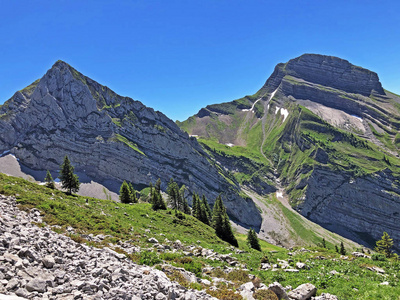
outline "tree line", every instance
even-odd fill
[[[194,192],[192,196],[192,207],[191,209],[186,198],[187,190],[186,186],[182,184],[181,188],[171,177],[166,192],[168,196],[165,203],[161,193],[161,181],[159,178],[154,185],[150,182],[149,202],[151,203],[153,210],[165,210],[169,207],[177,212],[183,213],[191,215],[206,225],[213,227],[218,237],[236,247],[238,247],[238,242],[233,233],[227,213],[221,195],[217,197],[212,209],[210,207],[205,195],[200,196]],[[74,168],[69,159],[66,155],[60,168],[59,177],[62,189],[65,189],[67,194],[71,194],[79,191],[80,184],[78,176],[74,172]],[[130,182],[124,181],[121,185],[119,193],[119,198],[121,202],[126,204],[138,202],[137,192]],[[250,247],[260,251],[261,249],[257,236],[254,230],[250,229],[248,233],[247,240]],[[48,188],[54,189],[55,185],[51,173],[47,170],[45,181]]]

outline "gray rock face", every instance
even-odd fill
[[[179,185],[185,184],[190,191],[205,194],[208,200],[212,203],[221,191],[229,214],[243,223],[257,228],[261,222],[261,216],[252,201],[242,199],[239,195],[239,184],[230,184],[208,160],[208,156],[194,138],[190,138],[173,122],[164,115],[129,98],[119,96],[109,89],[84,76],[62,61],[58,61],[40,80],[24,90],[18,92],[0,108],[0,153],[10,150],[20,161],[24,165],[35,170],[58,170],[64,156],[67,155],[77,170],[95,181],[103,184],[111,191],[118,192],[122,180],[131,181],[139,189],[161,178],[163,190],[172,176]]]
[[[373,91],[383,95],[384,91],[376,73],[360,67],[353,65],[346,60],[337,57],[313,54],[306,54],[291,60],[285,64],[278,64],[273,73],[265,85],[270,87],[270,93],[279,86],[280,82],[284,76],[288,75],[321,85],[341,90],[350,93],[360,94],[368,97]]]
[[[395,241],[400,241],[400,233],[398,225],[400,222],[400,190],[397,178],[392,174],[390,170],[386,170],[370,175],[357,178],[353,178],[346,174],[335,172],[326,168],[316,168],[309,180],[304,202],[297,208],[301,214],[329,229],[351,239],[372,247],[375,245],[375,241],[380,239],[385,230]],[[394,246],[398,251],[400,248],[400,244],[397,242]]]

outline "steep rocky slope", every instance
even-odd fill
[[[214,159],[224,164],[241,184],[262,195],[284,188],[289,196],[290,203],[303,215],[317,223],[354,240],[372,246],[374,240],[379,239],[383,231],[387,231],[396,241],[396,248],[400,249],[400,228],[394,224],[399,224],[400,200],[397,178],[400,173],[399,144],[400,97],[383,89],[376,73],[353,65],[347,61],[339,58],[312,54],[305,54],[286,63],[278,64],[273,73],[262,88],[255,94],[230,102],[208,106],[178,125],[190,134],[195,135]]]
[[[251,199],[240,197],[238,184],[221,168],[213,164],[198,142],[179,129],[177,125],[161,113],[145,106],[139,102],[127,97],[122,97],[80,73],[64,62],[58,61],[43,77],[24,89],[18,92],[0,108],[0,153],[9,151],[17,157],[22,164],[33,170],[52,170],[55,176],[64,156],[68,155],[77,171],[90,179],[103,184],[112,191],[117,192],[123,180],[131,181],[137,188],[142,188],[161,177],[163,190],[171,177],[180,184],[186,185],[190,191],[205,194],[211,203],[222,192],[229,214],[235,219],[255,227],[259,226],[262,218]]]

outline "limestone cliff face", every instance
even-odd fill
[[[225,150],[221,146],[213,157],[232,172],[247,174],[250,180],[241,182],[263,196],[276,190],[269,184],[275,181],[268,175],[274,175],[277,183],[283,185],[299,212],[311,220],[352,239],[372,246],[385,230],[395,239],[400,240],[399,216],[400,212],[400,193],[396,176],[399,172],[400,143],[398,133],[400,129],[400,97],[384,90],[376,73],[354,65],[340,58],[314,54],[304,54],[285,63],[278,64],[262,88],[255,94],[231,102],[206,106],[198,114],[181,123],[183,128],[192,134],[207,138],[217,138],[221,144],[240,146],[260,150],[266,159],[259,164],[236,158],[229,160],[230,155],[218,155]],[[387,155],[394,164],[379,163]],[[360,174],[353,173],[353,166],[363,170]],[[215,134],[215,128],[220,128],[220,134]],[[266,172],[275,168],[277,172]],[[257,115],[257,105],[261,106]],[[349,147],[350,152],[342,147]],[[261,141],[257,145],[254,140]]]
[[[222,192],[229,215],[245,224],[258,227],[261,221],[260,215],[252,201],[243,199],[238,195],[239,187],[228,182],[217,168],[209,162],[207,155],[195,140],[179,129],[177,125],[161,113],[157,112],[130,98],[119,96],[109,89],[86,77],[62,61],[58,61],[41,79],[25,89],[18,92],[0,108],[0,153],[9,150],[25,165],[35,170],[57,170],[62,162],[64,155],[68,155],[78,171],[83,172],[96,181],[104,184],[114,191],[118,191],[121,181],[126,180],[133,182],[137,187],[144,187],[161,177],[163,190],[171,177],[180,184],[184,184],[192,191],[204,194],[212,204],[218,194]]]
[[[297,208],[300,213],[316,223],[320,224],[329,229],[351,239],[361,243],[367,243],[374,248],[375,241],[381,238],[383,232],[386,231],[396,242],[395,246],[398,252],[400,249],[400,232],[399,228],[400,220],[400,188],[398,179],[388,169],[369,175],[357,178],[353,178],[347,174],[333,171],[327,168],[316,168],[309,179],[304,202]]]
[[[277,65],[273,73],[263,88],[269,88],[273,90],[277,88],[284,76],[291,76],[302,79],[306,81],[344,91],[350,93],[360,94],[364,96],[368,96],[373,92],[384,95],[385,94],[378,77],[376,73],[366,69],[353,65],[346,60],[337,57],[314,54],[306,54],[290,60],[285,64],[282,63]]]

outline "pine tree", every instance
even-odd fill
[[[53,179],[51,174],[48,169],[46,175],[46,176],[44,180],[45,180],[46,184],[46,187],[53,189],[55,188],[54,180]]]
[[[136,190],[134,189],[132,184],[130,183],[128,183],[129,191],[130,199],[130,203],[137,203],[138,201],[136,194]]]
[[[193,200],[192,205],[192,213],[193,217],[194,217],[199,220],[201,219],[201,213],[200,200],[197,194],[195,192],[192,197]]]
[[[160,178],[156,181],[155,188],[156,192],[160,193],[161,191],[161,180]]]
[[[212,214],[212,212],[209,205],[208,201],[207,201],[205,196],[203,193],[202,200],[202,204],[204,205],[206,217],[208,220],[208,224],[212,223],[211,222]]]
[[[340,254],[342,255],[346,255],[346,252],[343,242],[341,242],[340,247]]]
[[[216,200],[213,208],[212,219],[212,223],[216,233],[218,237],[236,247],[238,247],[238,243],[233,233],[232,229],[230,225],[229,218],[227,215],[221,196],[218,196]]]
[[[179,198],[178,196],[179,204],[179,210],[185,213],[190,215],[191,213],[191,211],[186,198],[185,195],[186,190],[186,186],[184,185],[183,184],[179,190]]]
[[[178,200],[179,196],[180,198],[178,185],[174,182],[173,178],[171,178],[168,184],[167,190],[169,205],[172,209],[178,210],[179,208],[179,198]]]
[[[165,202],[164,202],[162,198],[161,193],[156,190],[154,190],[152,196],[151,201],[152,205],[152,209],[155,210],[165,210],[166,208]]]
[[[127,204],[127,203],[131,203],[131,192],[128,183],[125,181],[124,181],[121,186],[120,189],[119,198],[121,202]]]
[[[247,238],[247,242],[251,248],[255,249],[256,250],[261,251],[261,249],[257,235],[254,229],[251,228],[248,232]]]
[[[78,176],[74,173],[74,168],[71,164],[68,158],[69,157],[65,155],[63,163],[61,166],[61,168],[59,176],[60,179],[62,184],[62,188],[67,190],[67,194],[72,194],[72,192],[76,192],[80,189],[79,188],[80,185]]]
[[[381,240],[378,240],[376,243],[375,251],[383,254],[388,258],[389,258],[393,255],[392,248],[394,244],[392,237],[391,239],[387,232],[384,232],[382,238],[381,236]]]
[[[199,198],[200,215],[200,221],[207,225],[210,225],[210,218],[208,217],[207,210],[203,202]]]
[[[322,240],[322,247],[325,248],[326,248],[326,241],[324,237]]]

